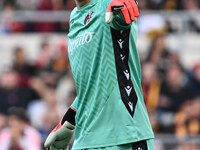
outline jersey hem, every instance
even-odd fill
[[[141,141],[146,140],[154,139],[155,137],[151,135],[152,136],[150,136],[143,138],[131,140],[129,140],[118,143],[103,144],[88,146],[84,146],[73,148],[72,146],[72,150],[78,150],[85,149],[100,148],[114,146],[128,144],[137,142]]]

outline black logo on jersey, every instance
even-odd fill
[[[94,12],[92,11],[90,12],[89,13],[86,17],[84,21],[84,25],[88,24],[90,21],[92,17]]]

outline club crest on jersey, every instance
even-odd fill
[[[94,12],[92,11],[90,12],[89,13],[86,17],[84,21],[84,25],[87,25],[90,21],[92,17]]]

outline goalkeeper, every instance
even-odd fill
[[[136,0],[76,0],[77,7],[72,11],[70,19],[70,30],[68,35],[69,39],[68,44],[68,53],[73,75],[77,90],[77,96],[74,102],[65,115],[57,127],[51,133],[48,137],[45,143],[45,147],[47,147],[51,150],[66,150],[74,131],[74,139],[73,150],[124,150],[153,150],[153,140],[154,136],[152,130],[144,103],[141,85],[141,70],[140,63],[136,46],[137,34],[137,17],[139,17],[139,12]]]

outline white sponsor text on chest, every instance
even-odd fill
[[[78,38],[72,41],[69,41],[69,46],[68,51],[72,54],[73,51],[80,46],[86,44],[90,43],[92,41],[94,32],[85,32],[84,34],[78,35]]]

